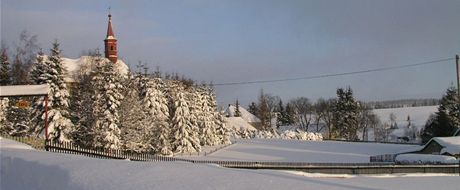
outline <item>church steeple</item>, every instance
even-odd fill
[[[104,41],[105,47],[105,57],[111,61],[112,63],[116,63],[118,58],[117,53],[117,40],[114,35],[114,33],[112,27],[112,16],[110,12],[109,13],[108,18],[109,16],[108,24],[107,33],[106,37]]]

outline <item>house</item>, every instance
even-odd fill
[[[460,158],[460,136],[454,136],[452,137],[437,137],[433,138],[421,149],[417,151],[411,153],[427,154],[444,155],[453,156],[457,158]],[[458,130],[457,133],[458,135]]]

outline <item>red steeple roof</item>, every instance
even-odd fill
[[[115,37],[113,31],[112,27],[111,14],[108,15],[109,19],[107,32],[107,36],[105,37],[109,38],[110,36],[114,38]]]

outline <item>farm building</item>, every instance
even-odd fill
[[[430,154],[445,155],[454,156],[458,158],[460,157],[460,136],[455,136],[451,137],[436,137],[431,139],[423,148],[418,151],[412,152],[415,153],[426,154]]]

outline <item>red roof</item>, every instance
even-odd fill
[[[111,14],[108,15],[109,19],[107,33],[107,37],[111,36],[114,37],[114,33],[113,32],[111,18]]]

